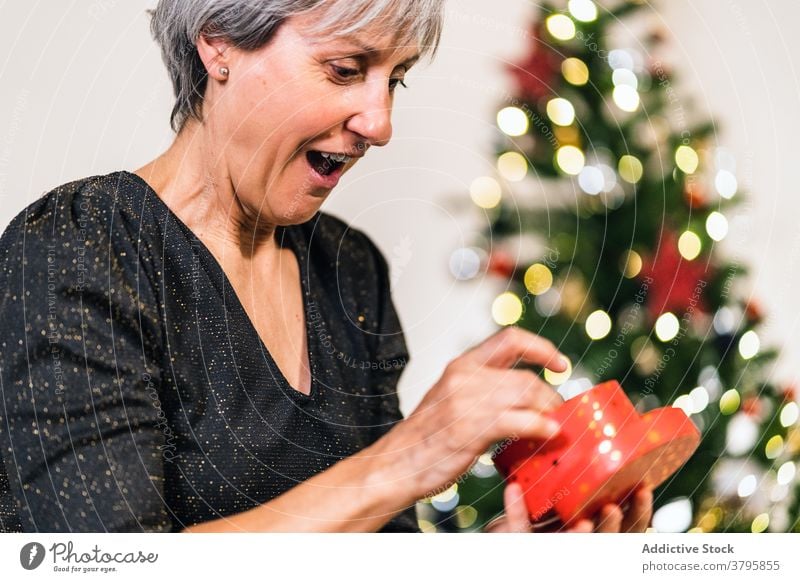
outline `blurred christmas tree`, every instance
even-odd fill
[[[615,25],[620,22],[646,24],[650,7],[642,2],[595,3],[590,0],[571,0],[563,6],[542,5],[533,25],[528,57],[509,69],[516,91],[496,116],[503,138],[498,145],[497,176],[476,178],[471,187],[472,200],[489,216],[491,249],[463,248],[455,252],[450,266],[457,278],[472,278],[481,253],[489,275],[508,279],[508,290],[495,300],[491,313],[499,325],[516,324],[553,340],[573,361],[574,369],[560,377],[544,375],[568,398],[605,379],[618,379],[641,412],[669,404],[684,409],[702,432],[703,440],[695,456],[656,492],[654,528],[667,531],[800,531],[800,494],[796,472],[800,448],[797,397],[792,387],[777,387],[766,379],[776,353],[762,348],[757,330],[763,313],[742,287],[743,266],[724,259],[715,247],[728,234],[731,211],[739,198],[734,159],[717,145],[714,124],[692,121],[693,110],[678,98],[670,68],[654,56],[666,40],[659,30],[640,35],[636,51],[615,44]],[[502,484],[486,454],[456,486],[420,506],[423,526],[446,531],[472,531],[502,511]]]

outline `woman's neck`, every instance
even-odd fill
[[[275,235],[276,228],[242,204],[236,192],[223,158],[207,146],[209,142],[206,129],[198,122],[190,121],[178,135],[169,149],[157,158],[134,172],[145,180],[171,210],[208,246],[226,254],[235,248],[242,259],[253,259],[257,255],[274,255],[279,249]]]

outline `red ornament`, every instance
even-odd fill
[[[758,397],[752,396],[745,399],[742,405],[742,411],[749,416],[754,417],[760,417],[763,410],[763,405],[761,401]]]
[[[685,463],[699,445],[700,433],[683,411],[675,408],[659,408],[642,415],[637,412],[617,381],[609,381],[567,401],[550,415],[560,423],[561,430],[557,436],[544,442],[524,439],[515,442],[495,455],[494,461],[499,471],[511,482],[519,482],[523,487],[525,501],[532,523],[543,523],[556,516],[566,525],[593,515],[607,503],[619,503],[640,486],[656,488]]]
[[[519,97],[530,102],[534,102],[553,93],[553,82],[559,70],[562,57],[546,42],[542,40],[543,23],[538,23],[532,27],[530,53],[521,61],[506,68],[516,82]]]
[[[510,279],[513,275],[516,269],[516,264],[512,257],[508,252],[501,250],[496,250],[489,255],[486,273],[506,279]]]
[[[745,307],[745,313],[748,320],[751,324],[757,324],[761,322],[764,317],[764,313],[762,308],[759,302],[754,299],[750,299],[747,303]]]
[[[783,387],[782,394],[785,402],[789,402],[796,401],[797,392],[797,388],[795,384],[790,384]]]
[[[691,309],[695,310],[706,311],[703,293],[711,273],[711,268],[701,256],[691,261],[681,257],[678,248],[678,238],[673,231],[664,229],[655,256],[646,259],[639,277],[648,283],[647,303],[650,314],[654,318],[665,312],[672,312],[679,317]]]
[[[701,184],[695,180],[691,179],[686,182],[684,186],[684,198],[688,206],[693,209],[700,209],[705,208],[708,204],[708,200],[707,189]]]

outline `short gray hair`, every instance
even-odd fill
[[[223,38],[241,50],[257,50],[269,42],[282,24],[289,18],[320,9],[320,17],[314,23],[312,32],[327,34],[334,38],[355,33],[371,25],[378,25],[385,30],[395,31],[398,44],[402,46],[414,42],[419,45],[422,55],[434,56],[438,47],[443,24],[443,0],[160,0],[151,14],[151,33],[161,48],[162,56],[174,88],[175,102],[169,121],[173,129],[178,134],[190,117],[202,121],[202,103],[207,81],[207,72],[196,48],[196,42],[201,34],[210,39]]]

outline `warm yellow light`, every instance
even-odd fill
[[[572,175],[578,175],[584,167],[585,159],[583,152],[576,147],[567,145],[558,149],[556,153],[556,162],[560,169],[566,173]]]
[[[768,528],[769,524],[769,517],[767,513],[763,513],[756,516],[753,521],[751,528],[752,533],[760,533],[764,531]]]
[[[676,164],[680,170],[687,174],[691,174],[695,172],[699,164],[699,158],[697,153],[693,148],[683,145],[678,147],[675,153],[675,160]]]
[[[470,194],[471,198],[476,205],[485,209],[490,209],[496,207],[501,200],[502,194],[502,190],[500,185],[494,178],[485,176],[474,179],[470,187]]]
[[[679,332],[680,326],[678,318],[672,312],[666,312],[660,316],[656,321],[655,327],[655,331],[657,338],[663,342],[671,341]]]
[[[553,98],[547,104],[546,109],[548,117],[556,124],[562,126],[568,126],[575,120],[575,111],[573,105],[567,100],[563,98]]]
[[[539,263],[537,263],[530,266],[526,271],[524,278],[524,283],[527,289],[534,295],[541,295],[551,288],[553,281],[553,275],[548,267]]]
[[[760,345],[760,341],[758,336],[755,331],[751,330],[741,336],[738,347],[740,355],[745,359],[750,359],[759,353]]]
[[[740,406],[741,400],[740,396],[737,390],[733,389],[730,389],[721,396],[719,403],[721,413],[725,415],[730,415],[736,412]]]
[[[712,240],[719,241],[723,240],[728,234],[729,225],[726,217],[719,212],[713,211],[708,215],[706,222],[706,230],[709,236]]]
[[[516,152],[507,152],[498,157],[497,165],[499,173],[507,180],[511,182],[518,182],[523,180],[527,174],[528,168],[528,163],[524,156]]]
[[[590,0],[569,0],[568,5],[568,9],[575,19],[584,22],[591,22],[597,19],[597,6]]]
[[[548,17],[546,21],[546,26],[549,33],[555,38],[562,41],[566,41],[575,37],[576,31],[575,25],[571,18],[563,14],[555,14]]]
[[[790,402],[785,405],[781,411],[780,418],[781,425],[785,427],[789,427],[795,424],[800,416],[800,408],[796,402]]]
[[[623,155],[620,159],[618,166],[618,170],[621,178],[627,182],[634,184],[640,180],[643,174],[643,166],[640,160],[634,156],[630,155]]]
[[[622,257],[620,263],[621,271],[626,278],[633,279],[640,273],[643,265],[643,261],[640,255],[636,252],[632,250],[628,250]]]
[[[796,473],[796,464],[792,461],[788,461],[779,468],[777,475],[777,481],[779,485],[786,485],[790,483],[794,478]]]
[[[524,111],[516,107],[506,107],[499,111],[497,115],[497,123],[499,128],[506,134],[513,137],[524,135],[529,130],[529,120]]]
[[[612,83],[616,86],[628,86],[634,89],[638,89],[638,79],[635,74],[631,70],[623,68],[615,69],[612,75]]]
[[[505,326],[515,324],[520,318],[523,311],[523,306],[521,301],[518,296],[511,292],[505,292],[495,299],[492,306],[492,317],[497,324]]]
[[[739,482],[738,489],[738,495],[743,498],[748,497],[756,491],[757,487],[757,477],[753,474],[748,474]]]
[[[638,91],[634,88],[627,85],[618,85],[613,89],[612,97],[616,105],[622,110],[628,112],[634,112],[638,109],[640,102]]]
[[[765,447],[765,454],[768,459],[774,459],[780,456],[783,451],[784,445],[783,439],[781,435],[775,435],[769,439]]]
[[[698,235],[690,231],[686,231],[679,237],[678,244],[678,248],[681,255],[688,260],[694,260],[700,253],[702,249],[702,242]]]
[[[729,170],[720,170],[715,177],[715,187],[722,198],[730,199],[736,194],[738,187],[738,183],[736,178]]]
[[[462,505],[457,507],[454,511],[455,520],[459,528],[464,529],[471,527],[475,522],[478,516],[478,512],[474,507],[467,505]]]
[[[695,414],[701,412],[707,408],[710,398],[708,391],[704,386],[698,386],[691,391],[689,395],[692,403],[692,412]]]
[[[581,60],[571,56],[563,61],[561,67],[562,74],[567,82],[576,86],[583,86],[589,81],[589,70],[586,64]]]
[[[458,489],[458,485],[459,484],[455,483],[444,491],[430,498],[431,501],[435,501],[443,503],[450,501],[457,495]]]
[[[608,335],[612,326],[612,321],[608,314],[602,310],[596,310],[587,317],[585,324],[585,329],[588,336],[593,340],[600,340]]]
[[[552,385],[557,386],[562,384],[567,381],[570,377],[572,372],[572,366],[571,362],[567,357],[567,368],[565,371],[560,373],[552,371],[547,368],[544,369],[544,377],[546,381]]]
[[[688,394],[681,395],[673,402],[672,407],[680,409],[688,416],[690,416],[694,413],[691,399]]]

